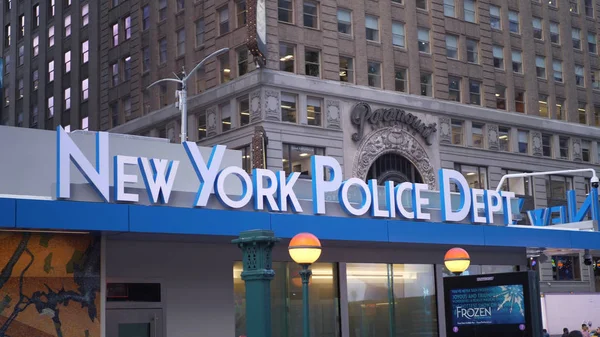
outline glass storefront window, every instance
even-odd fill
[[[350,336],[355,337],[404,336],[438,336],[438,331],[436,295],[434,265],[384,264],[358,264],[348,263],[347,268],[347,283],[349,324]]]
[[[284,171],[287,175],[293,172],[300,172],[302,178],[312,178],[311,157],[314,155],[325,155],[325,150],[322,148],[308,146],[285,144],[283,144],[283,155],[282,159]]]
[[[301,267],[295,263],[281,262],[273,262],[273,268],[276,277],[271,281],[271,303],[272,335],[278,337],[291,337],[302,336],[302,285],[299,273]],[[339,337],[341,333],[339,322],[339,297],[337,265],[332,263],[315,263],[310,267],[313,273],[309,284],[309,298],[311,326],[310,337]],[[235,323],[235,337],[246,336],[245,299],[245,283],[241,278],[242,262],[235,262],[233,266]]]
[[[553,280],[562,281],[576,281],[581,280],[581,269],[579,256],[569,255],[560,255],[558,256],[552,256],[551,262],[552,264]]]

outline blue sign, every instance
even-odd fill
[[[518,284],[516,285],[506,285],[459,289],[452,289],[450,293],[451,297],[452,315],[453,326],[458,327],[467,325],[498,324],[525,324],[524,299],[523,285]]]

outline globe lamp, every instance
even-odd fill
[[[292,259],[298,264],[302,266],[306,265],[310,265],[317,261],[321,254],[321,246],[320,242],[318,238],[312,234],[308,233],[300,233],[295,236],[291,239],[289,246],[289,253]]]
[[[470,257],[466,250],[456,247],[458,248],[453,248],[447,251],[444,258],[444,263],[447,269],[455,275],[460,275],[467,270],[470,265]]]

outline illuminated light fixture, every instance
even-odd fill
[[[307,119],[312,120],[316,119],[315,118],[311,116],[307,116]]]
[[[498,138],[500,139],[508,139],[508,135],[503,135]]]
[[[298,156],[303,157],[305,157],[311,155],[308,153],[302,153]]]
[[[466,250],[457,247],[451,249],[446,252],[444,259],[444,263],[447,269],[455,275],[460,275],[467,270],[470,265],[470,257]]]
[[[245,116],[249,115],[249,112],[245,111],[240,113],[242,115],[247,115]]]
[[[225,121],[223,121],[222,124],[231,125],[231,122]]]
[[[291,109],[293,107],[286,105],[281,105],[281,108],[287,109]]]
[[[321,254],[321,244],[318,238],[314,235],[310,233],[300,233],[294,236],[290,242],[288,249],[290,256],[297,264],[302,265],[310,265],[317,261]]]
[[[339,74],[341,76],[346,76],[346,71],[340,71]]]
[[[281,58],[280,57],[280,61],[287,61],[292,59],[295,57],[292,55],[287,55],[285,56]]]
[[[468,176],[476,175],[476,173],[474,172],[470,172],[465,174]]]
[[[222,72],[226,73],[230,73],[231,70],[227,68],[226,68],[222,70],[224,71]]]
[[[288,160],[284,158],[283,160],[282,158],[282,162],[287,162]]]
[[[200,128],[197,130],[202,131],[206,131],[206,128]]]
[[[496,97],[500,97],[500,94],[498,93],[495,94]]]

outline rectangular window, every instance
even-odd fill
[[[589,162],[591,161],[590,154],[591,146],[591,142],[588,140],[582,140],[581,142],[581,146],[582,160],[585,162]]]
[[[283,22],[292,23],[293,23],[293,5],[292,0],[278,0],[278,20]]]
[[[177,12],[179,12],[185,9],[185,0],[177,0],[176,2],[176,6]]]
[[[124,20],[125,38],[125,40],[129,40],[132,36],[132,35],[131,16],[127,16]]]
[[[550,38],[551,42],[556,44],[560,44],[560,38],[559,23],[554,22],[550,22]]]
[[[64,55],[65,73],[69,73],[71,70],[71,51],[66,51]]]
[[[421,73],[420,78],[420,87],[421,95],[423,96],[427,96],[431,97],[433,96],[433,92],[432,88],[433,84],[432,79],[432,74],[430,73]]]
[[[517,89],[515,89],[515,110],[516,112],[525,113],[525,92],[521,90]]]
[[[509,191],[515,193],[515,195],[522,199],[524,204],[522,209],[524,210],[520,215],[520,219],[516,218],[514,219],[518,221],[518,224],[525,225],[530,225],[527,214],[525,210],[529,210],[535,208],[534,204],[533,181],[532,177],[523,177],[519,178],[514,178],[506,179],[501,187],[501,191]],[[505,169],[501,170],[502,175],[512,174],[516,174],[525,173],[525,172],[514,171]]]
[[[149,5],[145,5],[142,9],[142,30],[144,31],[149,29],[150,27],[150,10]]]
[[[167,0],[159,0],[159,21],[163,21],[166,20],[167,12]]]
[[[535,17],[534,16],[532,20],[533,30],[533,35],[535,39],[543,40],[543,34],[542,23],[542,19]]]
[[[420,27],[418,29],[418,48],[419,52],[428,53],[430,53],[430,36],[429,29]]]
[[[232,119],[231,108],[229,103],[227,103],[220,106],[219,107],[220,112],[221,116],[221,131],[223,132],[228,131],[232,129]]]
[[[558,82],[563,82],[563,76],[562,65],[562,61],[558,60],[553,60],[553,66],[554,80]]]
[[[284,43],[280,43],[279,48],[280,66],[280,70],[293,73],[295,72],[295,49],[293,45],[286,44]]]
[[[368,85],[372,87],[381,88],[381,64],[377,62],[368,61]]]
[[[553,280],[558,281],[577,281],[581,280],[581,267],[578,255],[557,255],[552,257],[552,264]]]
[[[24,96],[24,82],[23,78],[19,78],[21,79],[18,79],[18,99],[22,99]]]
[[[240,121],[240,126],[244,126],[249,124],[250,122],[250,117],[249,100],[246,95],[246,97],[238,100],[238,110]]]
[[[350,10],[344,9],[339,9],[337,10],[337,14],[338,32],[340,33],[352,35],[352,13]]]
[[[576,85],[582,87],[586,86],[585,85],[584,70],[583,66],[575,64],[575,73]]]
[[[33,90],[38,90],[39,86],[39,72],[37,69],[32,72],[32,82]]]
[[[65,110],[69,110],[71,107],[71,90],[70,88],[66,88],[64,91],[64,104]]]
[[[427,10],[428,6],[427,5],[427,1],[429,0],[417,0],[415,1],[417,9]]]
[[[196,47],[200,47],[204,44],[204,40],[205,28],[204,21],[203,19],[199,19],[195,24],[196,28]]]
[[[522,55],[521,51],[513,50],[512,51],[512,67],[514,72],[517,73],[522,73]]]
[[[456,15],[455,0],[444,0],[444,15],[450,17],[455,17]]]
[[[559,139],[559,153],[560,159],[564,159],[568,160],[570,158],[569,153],[569,138],[567,137],[560,136]]]
[[[566,118],[566,116],[564,112],[564,99],[562,98],[557,97],[556,100],[556,119],[559,120],[565,120]]]
[[[456,77],[448,77],[448,82],[449,100],[459,102],[461,102],[461,96],[460,92],[461,82],[460,78]]]
[[[459,164],[455,164],[455,170],[460,172],[464,176],[468,183],[470,188],[483,189],[487,189],[487,179],[488,181],[487,172],[487,168],[480,166],[475,166]]]
[[[49,0],[49,7],[48,14],[49,18],[51,18],[55,16],[55,12],[56,8],[55,4],[56,0]]]
[[[176,50],[177,56],[183,56],[185,53],[185,28],[180,30],[176,32],[177,43]]]
[[[143,47],[142,52],[142,71],[145,72],[149,71],[150,69],[150,51],[149,47]]]
[[[341,82],[345,82],[354,83],[354,78],[353,59],[349,57],[340,56],[339,59],[340,68],[339,72],[340,80]]]
[[[111,68],[112,82],[112,86],[115,87],[119,84],[119,67],[118,63],[114,63],[109,67]]]
[[[475,105],[481,105],[481,82],[473,80],[469,80],[469,86],[470,102],[468,103]]]
[[[54,81],[54,60],[52,60],[48,62],[48,82],[50,82]]]
[[[317,148],[310,146],[283,144],[283,154],[282,158],[284,170],[287,176],[293,172],[299,172],[301,178],[312,178],[311,169],[311,162],[310,158],[315,155],[324,155],[325,153],[324,148]],[[332,325],[331,329],[335,329]],[[324,330],[321,334],[325,334]],[[339,332],[335,333],[339,335]]]
[[[228,8],[229,7],[225,6],[218,10],[219,18],[219,34],[221,35],[225,34],[229,32],[229,15]]]
[[[23,66],[24,64],[24,58],[25,60],[24,51],[24,45],[20,45],[22,46],[19,46],[19,66]]]
[[[6,48],[10,47],[11,43],[11,25],[9,24],[5,26],[4,33],[4,45]],[[49,27],[52,28],[53,30],[53,27]]]
[[[594,18],[594,7],[593,0],[584,0],[585,14],[586,16],[590,18]]]
[[[85,117],[81,119],[81,129],[87,131],[89,127],[89,122],[88,117]]]
[[[163,38],[159,40],[159,64],[165,64],[167,61],[167,42],[166,38]]]
[[[131,78],[131,56],[129,56],[123,59],[123,75],[124,73],[123,80],[125,81],[129,81]]]
[[[237,76],[241,76],[245,75],[248,71],[248,51],[246,47],[239,49],[237,52],[237,57],[238,71]]]
[[[307,99],[307,124],[314,126],[322,126],[322,99],[312,97],[308,96]]]
[[[568,0],[569,2],[569,9],[571,13],[578,14],[579,12],[578,1],[580,0]]]
[[[507,109],[506,104],[506,87],[502,85],[496,84],[495,89],[496,105],[496,109],[505,110]]]
[[[446,35],[446,56],[449,58],[454,59],[458,59],[458,37],[454,35]]]
[[[89,61],[89,40],[85,40],[87,41],[82,42],[81,48],[82,52],[82,64],[88,63]]]
[[[586,108],[587,104],[584,102],[579,102],[578,105],[578,119],[580,124],[587,124],[587,113]]]
[[[284,122],[297,123],[297,95],[288,93],[281,92],[281,107],[282,121]]]
[[[474,123],[472,123],[472,129],[471,127],[472,135],[472,147],[481,148],[485,147],[484,146],[484,138],[483,136],[484,124]]]
[[[562,206],[567,203],[566,196],[567,191],[572,189],[572,177],[570,177],[551,175],[553,176],[545,176],[546,189],[547,203],[548,207],[558,206]]]
[[[64,23],[65,37],[67,37],[71,35],[71,15],[67,15],[64,20]]]
[[[198,125],[198,139],[200,140],[206,138],[207,134],[207,127],[206,114],[202,113],[197,115]]]
[[[520,32],[519,19],[519,13],[515,11],[509,11],[508,15],[509,17],[509,28],[510,32],[519,34]]]
[[[537,77],[540,78],[545,79],[546,77],[546,63],[545,57],[541,56],[536,56],[536,69]]]
[[[504,60],[503,47],[494,45],[493,48],[493,57],[494,67],[498,69],[504,69]]]
[[[464,20],[468,22],[475,23],[477,22],[477,9],[476,0],[464,0],[463,4],[464,6]]]
[[[478,41],[472,39],[468,39],[466,40],[467,48],[467,62],[474,63],[478,63],[479,59],[478,54],[479,56],[478,45]]]
[[[529,152],[529,131],[522,130],[518,130],[518,151],[519,153],[528,154]]]
[[[52,118],[54,115],[54,98],[55,97],[51,96],[47,99],[47,108],[48,118]]]
[[[83,27],[88,26],[90,17],[89,16],[89,4],[84,4],[86,5],[83,5],[81,10],[82,16],[82,25]]]
[[[305,0],[303,4],[303,15],[304,27],[314,28],[317,29],[318,27],[318,5],[316,2],[312,1]]]
[[[401,92],[406,92],[407,88],[407,78],[406,69],[396,69],[395,72],[395,90]]]
[[[581,30],[577,28],[572,28],[572,33],[573,47],[574,49],[581,50]]]
[[[225,53],[218,58],[219,62],[220,70],[220,83],[222,84],[231,81],[232,77],[231,70],[228,53]]]
[[[451,131],[452,135],[451,142],[454,145],[463,145],[464,122],[459,120],[452,119],[451,122]]]
[[[19,17],[19,23],[18,40],[20,40],[24,37],[25,33],[25,17],[26,16],[22,15],[20,16]],[[66,17],[69,19],[69,28],[70,26],[70,16]],[[65,18],[65,28],[66,26],[66,22],[67,22]],[[69,29],[69,33],[70,35],[70,31]]]
[[[238,0],[236,3],[237,28],[245,26],[247,23],[247,5],[245,0]]]
[[[595,126],[600,126],[600,105],[596,105],[595,107],[594,105],[594,114]],[[600,161],[600,156],[599,159]],[[600,148],[600,146],[598,147]],[[600,151],[600,149],[598,150]]]
[[[40,23],[40,8],[39,4],[35,4],[33,7],[32,14],[33,12],[33,18],[32,23],[33,29],[39,27]]]
[[[116,23],[112,25],[112,45],[113,47],[118,46],[119,42],[119,25],[120,24]]]
[[[492,29],[494,29],[501,30],[501,20],[500,7],[492,5],[490,5],[490,25]]]
[[[549,117],[548,102],[548,96],[543,94],[539,94],[538,105],[539,103],[539,116],[542,117],[547,118]]]
[[[404,48],[405,46],[405,28],[403,23],[396,22],[392,22],[392,41],[394,46],[396,46]]]
[[[588,41],[588,52],[594,54],[598,53],[597,52],[597,41],[596,34],[592,33],[588,33],[587,37]]]
[[[34,57],[39,55],[39,36],[37,35],[33,37],[32,42],[33,55]]]
[[[115,127],[119,125],[119,108],[118,103],[114,102],[116,103],[111,103],[109,106],[111,113],[112,126]]]
[[[499,130],[498,134],[499,144],[499,150],[505,152],[510,152],[510,128],[500,126],[498,130]]]
[[[380,42],[379,41],[379,25],[378,18],[370,15],[366,15],[365,21],[366,27],[366,39],[370,41]]]
[[[306,49],[305,52],[305,74],[309,76],[320,77],[320,52],[318,51]]]
[[[82,101],[85,101],[89,99],[89,78],[88,80],[87,78],[83,80],[81,84],[82,96]]]

